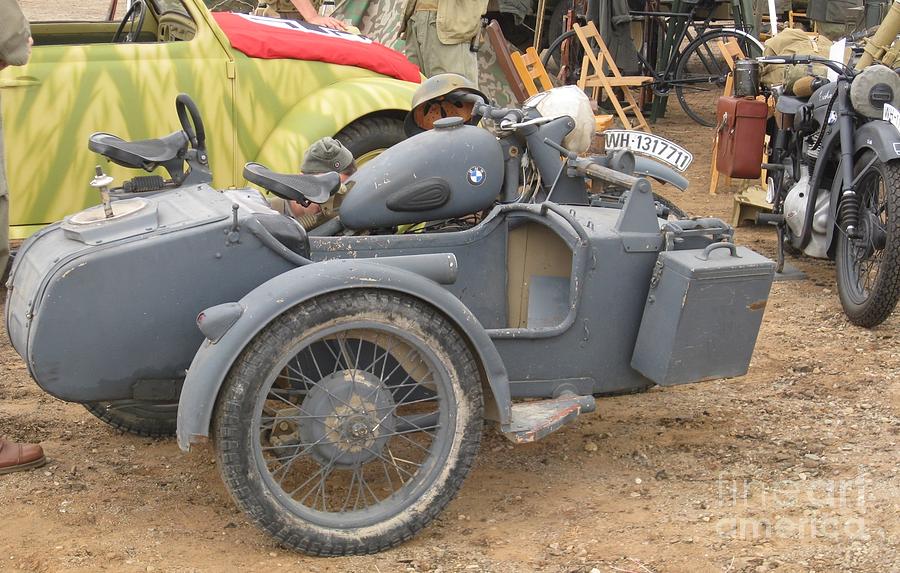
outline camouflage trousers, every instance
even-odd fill
[[[421,10],[415,12],[407,23],[405,52],[409,60],[420,68],[421,72],[427,77],[443,73],[457,73],[471,80],[477,85],[478,77],[477,55],[470,51],[470,46],[468,42],[457,44],[443,44],[438,37],[436,23],[437,15],[436,11],[425,11]]]
[[[8,189],[5,170],[5,160],[3,138],[2,118],[0,118],[0,277],[5,278],[5,273],[9,260],[9,208]]]

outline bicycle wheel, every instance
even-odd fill
[[[584,54],[574,30],[569,30],[558,36],[541,55],[541,60],[551,77],[556,79],[561,85],[571,85],[577,83],[580,73],[580,66]],[[565,57],[563,57],[563,43],[569,41]]]
[[[725,43],[732,39],[738,42],[744,54],[749,57],[759,57],[763,50],[758,41],[742,32],[730,29],[707,30],[693,41],[680,55],[673,82],[678,100],[685,113],[699,124],[709,127],[715,126],[717,101],[723,90],[730,69],[720,49],[720,42]]]

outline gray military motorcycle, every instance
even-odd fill
[[[113,189],[102,172],[94,179],[103,203],[43,229],[23,244],[12,271],[6,310],[9,337],[40,387],[61,399],[81,403],[132,404],[128,414],[138,421],[155,405],[177,401],[177,437],[182,450],[211,439],[223,479],[240,508],[285,546],[313,554],[340,555],[376,552],[410,539],[442,510],[458,490],[477,453],[485,418],[516,444],[540,439],[595,406],[594,396],[745,374],[748,367],[774,274],[773,262],[730,241],[731,229],[716,219],[669,221],[658,218],[647,179],[634,176],[629,152],[582,158],[562,143],[576,125],[571,116],[542,117],[532,109],[501,109],[479,102],[478,113],[498,123],[500,137],[451,117],[379,155],[346,181],[338,232],[312,237],[294,220],[272,210],[261,193],[251,188],[221,191],[211,188],[202,124],[189,99],[178,98],[183,130],[158,140],[127,142],[108,134],[92,135],[90,147],[114,162],[139,169],[165,168],[171,177],[141,176]],[[337,173],[314,176],[278,174],[252,163],[245,168],[246,179],[288,200],[325,202],[342,188]],[[477,223],[440,232],[395,234],[397,225],[462,218],[480,212]],[[525,155],[539,174],[534,189],[522,191]],[[612,188],[629,189],[624,203],[595,197]]]
[[[779,236],[778,271],[783,266],[785,251],[835,260],[838,291],[843,310],[852,323],[873,328],[889,317],[900,298],[900,111],[900,78],[894,70],[878,64],[857,72],[840,63],[813,56],[774,56],[757,59],[762,63],[801,65],[821,64],[836,71],[837,80],[806,77],[806,98],[776,90],[776,121],[772,124],[769,172],[769,193],[773,208],[773,215],[761,215],[760,219],[777,224]]]

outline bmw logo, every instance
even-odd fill
[[[481,185],[484,181],[486,177],[485,171],[482,167],[478,166],[473,166],[469,168],[467,173],[467,177],[470,184],[477,186]]]

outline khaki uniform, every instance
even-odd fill
[[[0,62],[7,65],[23,65],[27,63],[29,51],[28,40],[30,36],[30,28],[16,1],[17,0],[0,0]],[[8,190],[5,172],[2,122],[0,117],[0,275],[4,275],[9,261],[9,209]]]
[[[426,78],[443,73],[457,73],[477,84],[478,77],[477,56],[470,49],[470,42],[480,32],[481,18],[487,10],[488,0],[407,0],[403,27],[400,29],[406,40],[406,54],[410,61],[418,66]]]
[[[859,9],[863,6],[863,0],[809,0],[807,11],[807,16],[817,24],[818,31],[830,39],[835,40],[846,35],[848,31],[854,29],[857,23],[863,19],[863,11]]]

